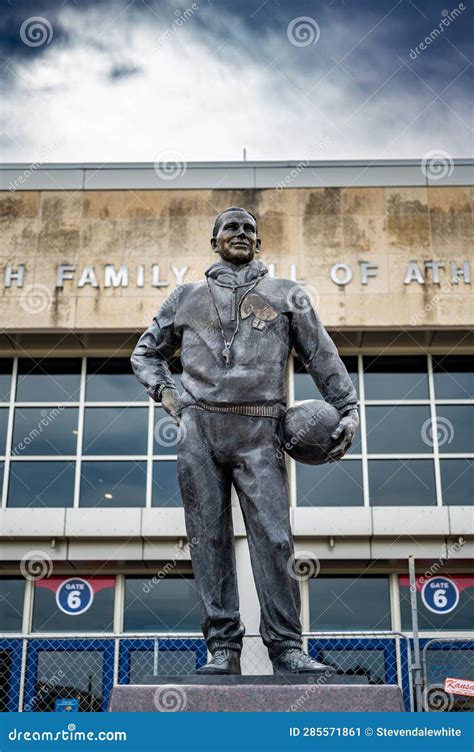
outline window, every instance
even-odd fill
[[[474,578],[468,575],[460,574],[445,574],[438,568],[431,568],[427,566],[427,575],[417,575],[417,591],[418,625],[420,630],[455,630],[472,631],[472,601],[474,594]],[[410,587],[408,575],[399,575],[399,582],[401,618],[402,630],[412,630]],[[451,585],[446,600],[436,600],[436,584],[438,576],[443,581],[447,578]],[[436,604],[447,609],[447,613],[436,613]],[[431,598],[427,591],[431,585],[432,589]],[[440,562],[434,562],[439,566]]]
[[[0,358],[0,402],[8,402],[10,398],[11,383],[12,365],[12,359]]]
[[[474,405],[441,405],[437,405],[437,431],[439,451],[443,453],[474,453]]]
[[[84,426],[83,453],[87,455],[147,455],[147,410],[140,408],[114,407],[91,408],[85,409]]]
[[[98,506],[109,507],[180,506],[182,502],[178,488],[176,468],[176,427],[165,411],[151,400],[132,372],[129,358],[12,358],[0,360],[0,490],[5,466],[8,477],[3,505],[9,507],[70,507],[76,505],[88,508]],[[180,364],[178,359],[170,367],[175,383],[181,389]],[[10,404],[13,373],[14,401]]]
[[[424,442],[424,427],[430,420],[430,411],[429,406],[366,406],[367,444],[369,454],[427,453],[431,451],[431,447]]]
[[[449,356],[443,356],[433,357],[433,373],[435,393],[436,399],[449,399],[474,400],[474,356],[470,355],[462,356]]]
[[[370,460],[368,464],[369,468],[369,478],[370,502],[372,506],[405,506],[436,505],[436,499],[434,475],[434,464],[432,460],[397,460]]]
[[[173,577],[165,576],[164,570],[157,569],[156,573],[147,578],[137,577],[126,577],[125,584],[124,632],[189,631],[200,631],[201,614],[197,595],[192,577]]]
[[[474,459],[442,459],[440,463],[441,467],[441,480],[443,499],[443,503],[448,506],[459,505],[474,505]]]
[[[67,359],[46,358],[37,360],[23,358],[18,360],[18,373],[16,391],[16,402],[59,402],[76,401],[79,397],[81,360],[73,358]]]
[[[363,506],[362,466],[360,461],[352,460],[315,466],[305,465],[298,463],[296,468],[298,501],[298,506]]]
[[[0,455],[4,455],[6,450],[7,425],[8,421],[8,408],[0,408]]]
[[[14,427],[11,454],[16,456],[37,455],[76,455],[78,428],[78,408],[49,407],[42,408],[38,407],[28,408],[17,407],[14,416]]]
[[[154,403],[132,373],[129,358],[48,358],[0,358],[0,475],[7,474],[1,505],[9,507],[50,506],[182,507],[177,476],[177,427],[161,406]],[[361,425],[350,449],[340,462],[315,467],[290,461],[291,480],[296,479],[296,492],[292,492],[290,503],[305,506],[472,505],[474,439],[473,356],[357,356],[342,357],[359,395]],[[313,382],[298,359],[294,360],[294,392],[288,396],[291,402],[319,397]],[[178,389],[182,391],[179,360],[169,366]]]
[[[295,358],[294,376],[295,400],[300,401],[310,399],[323,399],[313,380],[300,360]],[[357,357],[343,357],[342,359],[348,371],[355,388],[358,392],[358,372]]]
[[[10,468],[8,499],[8,507],[71,507],[73,502],[75,467],[73,462],[55,461],[17,461],[11,463]]]
[[[408,356],[376,356],[376,357],[363,357],[364,373],[365,396],[366,400],[398,400],[429,399],[428,383],[427,360],[425,356],[416,357]]]
[[[83,461],[81,469],[80,507],[141,507],[145,505],[146,478],[146,463],[129,461],[106,461],[102,462],[90,461]]]
[[[472,395],[474,358],[470,356],[358,356],[359,382],[353,377],[362,395],[360,401],[361,426],[354,444],[341,462],[315,467],[295,463],[298,505],[348,505],[367,504],[376,506],[463,505],[473,504],[474,402]],[[301,367],[295,362],[295,398],[315,397],[297,385],[308,377],[299,373]],[[439,473],[441,484],[435,484],[435,476]],[[365,424],[365,436],[361,433]]]
[[[389,587],[389,576],[320,576],[309,579],[310,617],[310,631],[391,630]]]
[[[113,622],[115,583],[115,577],[86,577],[74,576],[72,577],[50,577],[35,581],[32,626],[33,631],[69,631],[73,632],[88,631],[113,631]],[[78,587],[83,587],[79,592]]]
[[[155,461],[153,464],[153,479],[152,502],[153,506],[164,507],[171,507],[182,506],[182,502],[178,483],[176,461]]]
[[[115,358],[103,359],[89,358],[87,362],[86,397],[87,402],[108,402],[112,401],[123,402],[147,401],[148,397],[144,388],[138,381],[133,373],[129,358]]]
[[[23,605],[24,601],[25,581],[23,578],[0,578],[0,632],[22,632]]]

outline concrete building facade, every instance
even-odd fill
[[[1,593],[5,607],[0,624],[0,652],[7,657],[9,642],[33,635],[74,634],[91,641],[108,635],[145,632],[182,635],[182,671],[195,665],[185,636],[199,632],[199,616],[176,476],[175,434],[163,409],[150,401],[131,375],[128,358],[140,334],[174,286],[199,279],[214,259],[209,243],[214,218],[225,206],[245,206],[258,216],[262,260],[273,274],[302,283],[344,358],[359,395],[361,427],[357,441],[342,462],[315,468],[288,461],[292,521],[303,599],[302,621],[306,632],[411,631],[407,557],[415,556],[419,578],[420,627],[424,638],[466,636],[472,626],[472,533],[474,396],[472,162],[459,159],[439,172],[417,161],[325,163],[231,163],[175,165],[5,165],[0,171],[0,359]],[[30,671],[25,654],[16,668],[4,658],[10,689],[0,702],[28,709],[39,683],[52,681],[45,645]],[[250,632],[258,632],[258,606],[251,576],[242,515],[235,499],[234,526],[243,618]],[[303,366],[291,357],[288,369],[288,403],[319,396]],[[385,672],[367,662],[365,643],[356,658],[374,680]],[[264,669],[265,658],[257,649],[247,668],[255,674]],[[104,698],[94,676],[79,692]],[[151,646],[136,644],[135,679],[140,673],[140,655]],[[114,679],[130,670],[112,658]],[[336,660],[334,644],[327,643],[325,656]],[[172,366],[179,387],[179,353]]]

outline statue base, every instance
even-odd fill
[[[249,676],[194,676],[158,676],[144,677],[147,683],[132,685],[115,685],[112,692],[109,707],[112,712],[332,712],[399,712],[405,710],[400,687],[396,685],[370,685],[364,682],[364,677],[343,677],[333,676],[329,679],[321,675]]]

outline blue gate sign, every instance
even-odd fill
[[[431,612],[438,614],[446,614],[454,610],[458,604],[460,595],[459,590],[456,584],[452,579],[442,576],[437,576],[429,579],[424,585],[422,589],[421,595],[423,603]]]
[[[65,698],[59,698],[55,700],[55,712],[79,712],[79,700],[76,698],[67,699]]]
[[[68,615],[78,615],[87,611],[92,604],[94,597],[94,592],[89,582],[81,578],[69,578],[61,583],[57,589],[56,594],[56,602],[59,609]]]

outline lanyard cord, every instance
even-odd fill
[[[210,297],[215,310],[216,315],[219,326],[224,344],[224,348],[222,354],[228,366],[230,362],[230,353],[235,337],[239,330],[240,324],[240,305],[247,294],[251,292],[260,280],[259,277],[243,294],[240,303],[236,308],[236,325],[232,334],[231,339],[227,341],[223,325],[214,296],[212,292],[210,283],[208,277],[206,280]],[[236,287],[233,288],[233,293],[236,294]]]

